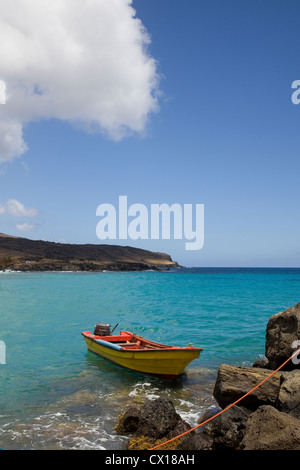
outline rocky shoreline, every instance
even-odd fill
[[[254,363],[252,367],[242,367],[222,364],[219,368],[213,392],[218,407],[206,411],[199,419],[199,424],[207,423],[177,439],[160,447],[158,450],[300,450],[300,354],[287,362],[284,367],[276,372],[260,386],[236,404],[214,418],[218,413],[234,403],[274,372],[300,348],[300,302],[294,306],[270,317],[266,328],[265,359]],[[176,411],[171,400],[159,398],[147,402],[139,408],[133,406],[128,408],[120,417],[115,429],[118,434],[128,436],[127,449],[132,450],[146,450],[161,444],[191,429],[190,425],[184,421]]]

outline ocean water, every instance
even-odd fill
[[[171,398],[177,410],[191,425],[195,425],[202,412],[215,404],[212,394],[218,367],[223,363],[250,366],[256,359],[264,357],[265,335],[268,318],[300,301],[300,269],[274,269],[195,268],[161,272],[45,273],[0,273],[0,338],[6,345],[6,364],[0,364],[0,449],[126,449],[126,438],[115,434],[114,428],[120,415],[128,405],[140,405],[147,400],[159,397]],[[119,322],[116,332],[122,329],[132,331],[155,341],[182,346],[191,343],[204,349],[199,358],[189,365],[182,377],[174,381],[156,378],[125,370],[102,359],[87,351],[81,332],[93,329],[97,322],[107,322],[113,326]]]

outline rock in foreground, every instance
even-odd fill
[[[284,311],[271,316],[268,322],[267,327],[266,335],[265,354],[269,362],[269,369],[276,369],[288,359],[300,346],[300,302],[294,306],[289,308]],[[284,368],[286,370],[291,370],[299,367],[299,365],[292,361],[289,361]]]
[[[240,443],[244,437],[246,424],[251,412],[247,409],[243,407],[235,405],[205,425],[203,433],[209,436],[212,440],[212,448],[215,450],[221,449],[222,450],[231,450],[240,449]]]
[[[271,406],[262,406],[250,416],[246,424],[245,436],[241,444],[242,448],[245,450],[300,450],[300,421],[293,417],[277,410]]]
[[[128,442],[128,449],[133,450],[146,450],[172,438],[190,429],[189,424],[184,421],[176,411],[171,400],[159,398],[155,400],[146,402],[141,408],[131,407],[120,417],[119,422],[116,428],[117,433],[124,434],[133,434]],[[174,449],[182,442],[177,439],[174,444],[168,446],[168,449]]]
[[[270,375],[270,371],[265,369],[240,367],[223,364],[220,366],[213,394],[219,405],[224,408],[239,399]],[[265,382],[257,389],[249,395],[244,398],[240,403],[243,406],[251,410],[255,410],[261,405],[266,404],[275,405],[279,394],[281,374],[278,372]]]
[[[282,374],[281,385],[278,396],[277,405],[276,407],[280,410],[297,418],[300,419],[300,370],[296,370],[288,372]]]

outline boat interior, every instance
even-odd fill
[[[145,350],[152,350],[159,349],[157,350],[166,349],[183,349],[176,346],[170,346],[157,343],[147,340],[144,338],[136,335],[132,333],[128,332],[121,331],[119,335],[100,336],[98,335],[92,334],[89,332],[85,332],[85,336],[89,337],[94,340],[100,340],[109,342],[119,346],[126,349]]]

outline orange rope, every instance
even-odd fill
[[[256,386],[244,395],[238,399],[233,403],[227,406],[227,407],[208,419],[191,429],[169,440],[147,450],[153,450],[165,445],[191,432],[200,427],[219,416],[220,415],[235,405],[262,385],[265,382],[269,379],[277,372],[288,362],[295,356],[300,353],[300,349],[299,349],[289,358],[279,367],[275,370],[267,377],[263,380]]]

